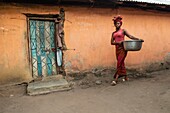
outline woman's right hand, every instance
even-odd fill
[[[121,41],[116,43],[119,45],[123,44],[123,41]]]

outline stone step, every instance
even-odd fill
[[[43,81],[39,81],[33,82],[28,84],[27,89],[27,94],[30,95],[34,95],[45,94],[58,91],[66,91],[72,89],[71,85],[67,82],[68,81],[62,78],[60,79],[48,79]]]

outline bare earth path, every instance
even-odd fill
[[[138,79],[132,78],[130,81],[121,83],[116,86],[110,86],[110,84],[102,85],[98,85],[84,89],[77,86],[72,90],[64,92],[57,92],[49,94],[36,96],[28,96],[23,92],[25,87],[21,86],[5,87],[6,89],[0,87],[0,113],[170,113],[170,70],[161,71],[152,73],[149,78],[136,78]]]

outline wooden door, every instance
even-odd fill
[[[55,23],[54,21],[30,20],[29,19],[29,23],[30,47],[31,57],[32,69],[33,77],[37,77],[48,76],[55,75],[57,74],[56,63],[56,56],[55,52],[56,48],[55,41]]]

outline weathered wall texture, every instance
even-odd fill
[[[71,50],[64,51],[65,67],[67,72],[81,71],[101,67],[116,67],[116,63],[115,50],[114,46],[110,45],[111,34],[115,30],[113,24],[112,19],[115,15],[119,14],[123,16],[123,24],[122,28],[124,28],[131,34],[137,37],[144,39],[145,41],[143,44],[142,50],[137,52],[129,52],[126,61],[127,68],[138,68],[142,69],[156,62],[162,62],[165,56],[170,50],[170,29],[167,28],[170,24],[170,14],[162,12],[153,12],[143,11],[136,9],[119,9],[103,8],[77,7],[64,7],[66,11],[66,18],[64,30],[65,30],[65,38],[66,44],[69,49],[76,49],[75,51]],[[46,14],[57,14],[59,10],[59,6],[26,5],[28,6],[19,5],[15,4],[12,5],[2,4],[0,6],[0,69],[0,83],[18,82],[31,80],[32,74],[31,67],[29,61],[29,53],[27,31],[27,26],[26,17],[21,13]]]
[[[137,37],[145,40],[142,47],[141,51],[133,52],[129,52],[126,61],[127,68],[138,68],[142,71],[148,68],[160,68],[158,67],[152,67],[156,63],[160,64],[164,59],[164,58],[170,51],[170,41],[169,37],[170,33],[170,29],[167,28],[170,24],[170,14],[164,12],[152,11],[144,11],[137,9],[132,9],[128,8],[122,9],[115,9],[84,8],[67,8],[66,17],[69,21],[65,21],[66,27],[65,25],[66,37],[66,42],[69,48],[75,48],[77,51],[69,51],[65,52],[66,54],[66,69],[71,70],[81,70],[90,69],[96,67],[115,67],[116,65],[115,50],[114,46],[110,45],[111,34],[115,29],[113,26],[112,18],[118,14],[123,16],[123,24],[122,28],[126,29],[129,33]],[[128,40],[127,36],[125,40]]]
[[[4,4],[0,4],[0,54],[1,52],[0,59],[0,84],[18,82],[28,81],[32,79],[32,72],[29,61],[29,50],[28,46],[27,27],[27,23],[26,16],[21,13],[25,13],[42,14],[40,13],[46,14],[50,14],[48,13],[54,14],[58,13],[59,9],[58,7],[53,7],[53,8],[48,6],[30,5],[24,7],[24,6],[17,4],[10,5]]]

